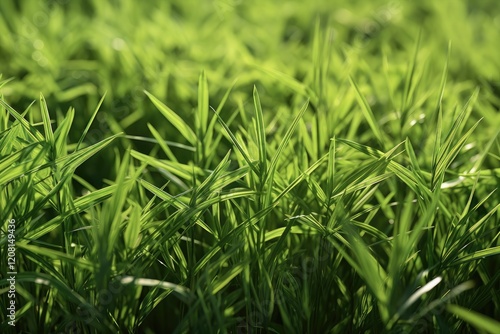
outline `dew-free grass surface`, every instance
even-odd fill
[[[499,238],[500,108],[500,16],[497,1],[245,1],[231,0],[193,1],[123,1],[5,0],[0,3],[0,211],[1,226],[0,297],[2,332],[55,333],[408,333],[500,333],[500,243]],[[16,220],[16,328],[7,325],[7,226],[10,219]]]

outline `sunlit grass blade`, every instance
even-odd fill
[[[297,126],[302,118],[308,106],[308,102],[306,102],[301,108],[297,114],[294,118],[291,124],[288,128],[275,153],[268,168],[268,170],[264,181],[268,186],[266,193],[266,199],[265,201],[266,205],[271,202],[271,198],[273,186],[274,176],[278,162],[284,149],[289,143],[292,136],[295,131]]]
[[[207,130],[209,111],[209,95],[207,78],[203,70],[199,77],[198,90],[198,106],[199,124],[200,131],[205,131],[206,128]],[[205,139],[202,136],[200,139],[201,140]]]
[[[157,108],[163,115],[179,132],[191,145],[195,146],[197,139],[196,135],[190,127],[186,124],[184,120],[173,111],[150,93],[146,91],[144,92]]]
[[[44,139],[43,135],[31,124],[25,119],[23,115],[20,114],[9,105],[2,99],[0,99],[0,105],[8,111],[22,126],[27,132],[28,135],[36,141],[43,141]],[[34,103],[33,101],[27,109],[26,110],[25,112],[26,114]]]
[[[80,165],[98,152],[103,149],[107,146],[114,140],[123,134],[116,134],[105,139],[93,145],[72,153],[66,156],[59,158],[56,162],[57,164],[61,164],[61,169],[72,170],[76,169]]]
[[[267,172],[267,152],[266,145],[267,147],[263,112],[259,95],[256,87],[254,85],[253,93],[254,105],[255,109],[256,121],[257,145],[258,146],[259,158],[261,177],[264,179]]]
[[[106,92],[101,98],[94,111],[85,128],[82,133],[82,135],[77,143],[75,150],[76,151],[78,151],[90,128],[106,96]]]
[[[45,137],[48,143],[52,146],[54,145],[54,135],[52,127],[51,120],[47,105],[45,99],[42,94],[41,96],[40,94],[40,105],[43,123],[45,135]]]
[[[34,143],[27,146],[16,152],[11,154],[0,160],[0,167],[3,172],[0,178],[0,185],[4,185],[5,183],[10,181],[24,174],[29,169],[28,165],[32,165],[31,161],[38,165],[42,164],[43,160],[43,156],[39,154],[35,155],[34,160],[31,156],[31,153],[35,153],[39,147],[39,143]],[[14,162],[20,161],[25,160],[23,164],[15,166]],[[21,167],[24,165],[25,167]]]
[[[469,172],[469,174],[472,174],[477,172],[480,168],[480,167],[483,163],[490,152],[493,145],[496,141],[499,136],[500,132],[500,130],[498,130],[491,138],[489,142],[486,144],[482,150],[482,152],[480,155],[479,160],[478,158]]]
[[[26,238],[31,238],[35,239],[40,238],[50,232],[59,227],[61,223],[64,219],[69,217],[73,214],[81,213],[101,203],[110,197],[116,190],[116,184],[108,187],[101,189],[95,191],[79,198],[74,201],[74,208],[65,212],[61,215],[57,216],[50,220],[30,227],[30,230],[25,234]],[[47,200],[51,198],[59,189],[55,187],[52,192],[47,195]]]
[[[1,88],[7,84],[8,83],[14,80],[16,78],[7,78],[9,79],[1,80],[0,83],[0,88]],[[2,74],[0,74],[0,79],[2,79]]]
[[[491,334],[495,334],[500,332],[500,322],[474,311],[469,310],[464,308],[460,306],[451,304],[447,306],[447,310],[462,319],[473,325],[476,329],[480,331],[484,331]]]
[[[218,115],[222,110],[226,103],[235,84],[236,84],[236,80],[234,80],[225,93],[215,110],[216,115],[213,116],[208,124],[208,127],[206,131],[205,139],[204,144],[212,151],[218,147],[223,136],[223,132],[221,130],[214,139],[215,126],[218,122]],[[209,166],[211,162],[215,155],[208,155],[205,167]],[[233,114],[226,124],[230,124],[234,119],[237,115],[237,113],[233,113]]]
[[[212,293],[216,294],[217,293],[233,280],[236,276],[242,272],[245,266],[245,264],[238,264],[229,270],[225,275],[220,277],[220,279],[216,282],[214,284],[212,288]]]
[[[134,249],[138,246],[137,242],[141,228],[141,224],[140,215],[141,217],[140,207],[137,203],[133,203],[132,207],[132,211],[123,235],[126,247],[130,249]]]
[[[442,281],[442,277],[437,277],[427,283],[412,294],[397,311],[397,312],[393,317],[389,323],[389,327],[392,327],[399,317],[413,304],[418,300],[425,294],[429,292],[433,289]]]
[[[185,181],[190,181],[192,177],[193,170],[196,175],[202,175],[203,172],[200,168],[191,166],[177,162],[168,160],[161,160],[139,152],[132,150],[131,154],[134,158],[146,163],[156,168],[166,170],[175,175],[181,178]]]
[[[159,280],[155,279],[145,278],[139,278],[131,276],[122,276],[119,281],[123,284],[132,284],[149,287],[157,287],[168,290],[172,290],[181,300],[187,303],[191,301],[194,297],[188,288],[174,283]]]
[[[456,142],[456,137],[459,135],[471,113],[473,105],[477,98],[479,93],[479,89],[476,89],[471,96],[454,121],[443,143],[435,148],[439,153],[434,157],[436,157],[433,163],[431,186],[434,188],[436,186],[436,182],[442,175],[458,154],[468,138],[479,123],[480,120],[476,122],[469,131]],[[442,126],[439,123],[438,126]]]
[[[27,272],[22,273],[18,273],[17,278],[16,276],[18,282],[28,282],[40,285],[50,286],[54,288],[67,298],[72,302],[83,307],[92,308],[92,305],[80,295],[63,282],[49,275],[43,273]]]
[[[362,112],[368,124],[379,144],[381,148],[384,148],[386,142],[382,132],[378,123],[368,102],[364,96],[360,91],[358,86],[352,77],[349,77],[350,82],[355,90],[357,99],[359,103]]]
[[[424,178],[422,174],[422,171],[419,165],[419,163],[412,145],[412,144],[408,137],[405,141],[405,149],[408,154],[412,168],[415,172],[415,175],[418,177],[421,184],[425,184]]]
[[[174,162],[178,162],[177,158],[173,153],[169,147],[166,141],[161,137],[160,133],[156,130],[154,126],[148,123],[148,127],[150,131],[162,149],[169,159],[169,160]]]
[[[248,153],[239,142],[235,135],[234,134],[216,111],[214,111],[220,123],[229,137],[230,137],[231,141],[236,148],[237,150],[242,156],[247,163],[249,167],[253,170],[256,175],[259,175],[259,170],[248,154]]]
[[[206,132],[208,129],[209,103],[209,98],[208,83],[207,78],[204,71],[201,72],[198,82],[198,111],[195,118],[196,126],[196,132],[198,139],[197,156],[200,163],[206,155],[205,148],[210,146],[211,143],[206,141]]]
[[[62,122],[58,126],[54,133],[56,153],[56,157],[60,157],[67,154],[67,142],[69,133],[74,119],[75,113],[74,109],[70,108],[66,114],[66,115]]]
[[[63,261],[83,270],[92,270],[92,264],[89,260],[80,258],[75,258],[64,253],[43,247],[41,247],[34,245],[22,243],[18,243],[18,247],[34,253],[39,254],[54,260]]]
[[[332,194],[335,182],[336,166],[336,139],[334,136],[330,141],[330,145],[328,159],[327,177],[326,186],[326,193],[329,198]],[[329,202],[326,204],[329,205]]]
[[[387,273],[383,268],[363,241],[354,228],[350,227],[347,230],[347,238],[354,254],[353,257],[357,264],[357,271],[364,281],[378,302],[380,315],[384,322],[388,322],[390,314],[387,309],[388,305],[387,304],[388,301],[384,283],[387,278]]]
[[[457,260],[452,263],[452,265],[457,265],[477,260],[480,260],[490,256],[500,255],[500,246],[496,246],[478,251],[476,251],[471,254],[466,255],[458,258]]]
[[[443,152],[443,154],[438,158],[436,166],[432,176],[433,186],[437,186],[437,178],[443,175],[448,168],[452,163],[458,155],[466,142],[479,124],[480,121],[478,121],[461,137],[453,147],[450,147],[448,151]]]

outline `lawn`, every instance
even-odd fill
[[[0,0],[0,333],[500,333],[500,56],[500,7],[495,0],[484,1],[326,1],[212,0],[136,1]]]

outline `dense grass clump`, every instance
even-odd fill
[[[500,62],[495,48],[500,37],[500,17],[495,15],[496,1],[421,1],[289,2],[267,1],[117,1],[5,0],[0,3],[0,114],[0,281],[1,331],[35,333],[443,333],[500,333],[500,167],[499,112],[500,102]],[[16,326],[12,327],[5,311],[9,306],[10,273],[7,250],[15,236]]]

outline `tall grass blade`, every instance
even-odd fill
[[[358,86],[352,77],[349,77],[350,82],[355,90],[357,99],[361,108],[361,110],[368,124],[379,144],[381,148],[384,148],[386,142],[379,125],[368,102],[364,96],[360,91]]]
[[[477,330],[482,331],[492,334],[498,333],[500,330],[500,322],[481,314],[474,311],[469,310],[459,306],[451,304],[447,306],[447,310],[462,319],[473,325]]]
[[[94,111],[85,128],[83,131],[82,135],[77,143],[75,150],[76,151],[78,151],[90,128],[106,96],[106,92],[101,98],[98,103]]]
[[[153,103],[156,107],[163,115],[179,132],[191,145],[196,146],[197,139],[196,135],[193,131],[184,121],[184,120],[173,111],[150,93],[146,91],[144,92]]]

